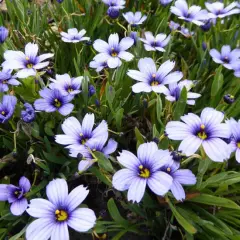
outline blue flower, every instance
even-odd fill
[[[78,208],[78,207],[88,195],[89,191],[82,185],[75,188],[68,194],[68,187],[67,182],[63,179],[54,179],[48,184],[46,189],[46,193],[48,200],[40,198],[32,199],[26,212],[31,216],[38,219],[33,221],[27,228],[26,233],[26,240],[41,239],[59,239],[69,240],[69,235],[68,226],[78,232],[86,232],[90,230],[94,226],[96,222],[96,218],[95,214],[91,209],[87,208]]]
[[[132,91],[136,93],[143,92],[149,92],[153,91],[159,93],[167,93],[168,91],[167,87],[164,85],[174,83],[179,81],[183,76],[182,72],[177,71],[170,73],[173,69],[176,63],[169,60],[165,62],[160,66],[158,70],[157,71],[156,66],[152,58],[145,58],[141,59],[140,59],[138,63],[138,67],[140,71],[134,70],[128,70],[127,75],[135,80],[140,81],[132,86]]]
[[[173,161],[168,150],[159,150],[156,143],[152,142],[149,143],[145,143],[140,145],[137,151],[137,157],[129,151],[123,150],[117,158],[120,164],[124,166],[125,168],[116,172],[113,177],[112,182],[114,188],[120,191],[128,190],[127,196],[129,201],[131,201],[139,203],[143,196],[147,185],[157,195],[163,196],[168,192],[172,184],[173,178],[159,169],[167,163]]]
[[[159,33],[161,34],[156,35],[156,37],[155,38],[151,32],[145,32],[145,39],[141,38],[140,39],[143,43],[144,41],[144,46],[146,51],[158,51],[165,52],[164,46],[165,47],[169,42],[171,37],[169,34],[168,38],[166,34]]]
[[[238,163],[240,163],[240,121],[236,121],[236,120],[232,118],[226,122],[229,126],[231,133],[231,140],[229,145],[230,147],[232,152],[235,152],[235,156]]]
[[[116,9],[122,9],[126,7],[124,6],[126,2],[125,0],[103,0],[101,1],[110,7],[112,7]]]
[[[196,178],[194,174],[190,170],[186,169],[179,169],[179,164],[176,164],[173,162],[169,163],[167,163],[167,164],[160,168],[160,170],[168,174],[173,178],[173,181],[170,189],[174,197],[179,201],[183,201],[185,198],[186,197],[185,192],[182,186],[183,185],[192,185],[196,184]]]
[[[90,85],[88,91],[88,93],[89,97],[93,96],[96,92],[96,90],[94,86],[92,85]]]
[[[236,8],[235,7],[239,4],[236,2],[232,2],[231,4],[224,8],[224,3],[220,2],[212,2],[214,3],[205,2],[205,4],[206,8],[211,12],[208,14],[210,18],[223,18],[227,16],[229,16],[235,14],[239,14],[240,12],[240,10]]]
[[[166,6],[172,2],[172,0],[160,0],[160,4],[163,6]]]
[[[137,32],[133,31],[129,33],[129,37],[133,39],[134,41],[134,45],[136,45],[139,39],[138,34]]]
[[[181,92],[184,87],[187,89],[187,104],[192,105],[196,104],[194,99],[198,98],[202,95],[201,94],[190,92],[190,90],[194,85],[192,81],[188,80],[185,80],[178,83],[175,83],[169,84],[169,90],[165,92],[166,98],[168,100],[172,102],[178,101],[178,100],[180,97]]]
[[[175,6],[172,6],[171,8],[171,12],[176,15],[177,15],[179,19],[182,19],[188,22],[191,22],[199,26],[203,25],[204,24],[203,21],[209,19],[208,14],[209,13],[205,10],[201,10],[201,7],[194,5],[189,8],[187,2],[184,0],[178,0],[175,2]]]
[[[119,17],[120,13],[119,9],[114,7],[109,7],[107,11],[108,16],[113,19],[115,19]]]
[[[9,90],[9,85],[16,86],[20,85],[21,84],[20,82],[16,80],[16,75],[13,75],[12,77],[12,69],[2,69],[4,70],[0,71],[0,92],[5,92]]]
[[[215,49],[211,49],[210,52],[211,57],[212,57],[214,62],[221,64],[228,69],[233,69],[239,61],[239,65],[240,63],[240,49],[235,49],[231,51],[231,47],[229,45],[225,45],[221,47],[221,52],[219,52]]]
[[[17,101],[17,98],[14,96],[8,95],[4,95],[1,103],[0,104],[0,123],[4,123],[8,121],[12,116],[14,112]]]
[[[25,53],[24,53],[20,51],[15,51],[9,50],[5,51],[4,56],[5,60],[2,64],[3,67],[7,69],[22,69],[18,71],[17,76],[19,78],[25,78],[31,76],[35,76],[37,72],[37,70],[42,69],[48,66],[49,65],[49,61],[43,62],[43,61],[54,56],[55,55],[50,53],[46,54],[43,54],[39,56],[37,56],[38,50],[38,44],[28,43],[25,47]]]
[[[104,41],[99,39],[95,41],[93,45],[94,49],[98,51],[99,53],[93,58],[97,62],[104,62],[106,61],[109,68],[115,68],[120,67],[122,63],[120,59],[123,59],[127,61],[131,61],[134,57],[131,53],[125,51],[134,44],[134,40],[128,37],[123,38],[119,43],[119,37],[117,33],[109,35],[108,43]]]
[[[8,29],[2,26],[0,26],[0,42],[1,44],[5,42],[6,38],[8,37],[8,33],[9,33]]]
[[[82,124],[74,117],[70,117],[65,120],[62,125],[63,134],[56,135],[55,139],[57,143],[64,145],[68,145],[67,149],[79,149],[83,151],[85,151],[86,147],[85,146],[88,142],[93,141],[94,142],[99,140],[96,140],[105,136],[108,137],[108,127],[107,122],[103,120],[95,129],[93,129],[94,123],[94,115],[92,114],[86,114],[84,118],[83,119]]]
[[[95,68],[97,72],[99,72],[103,70],[104,69],[108,68],[108,66],[107,61],[101,61],[101,59],[98,59],[98,61],[94,60],[90,62],[89,66],[92,68]]]
[[[32,105],[28,103],[26,103],[24,104],[25,110],[22,110],[21,113],[21,117],[24,122],[29,123],[33,122],[34,121],[36,116],[35,111]]]
[[[82,37],[86,34],[86,30],[84,29],[78,32],[79,31],[75,28],[71,28],[70,30],[69,28],[67,33],[62,31],[63,32],[60,32],[61,37],[62,35],[62,41],[66,42],[77,43],[83,41],[88,41],[91,39],[88,37]]]
[[[136,26],[142,24],[147,18],[146,14],[145,16],[144,14],[143,17],[141,12],[132,13],[134,12],[128,12],[124,14],[123,15],[123,16],[126,20],[131,26]]]
[[[71,113],[74,107],[74,105],[70,103],[69,103],[73,98],[73,96],[71,95],[65,96],[57,89],[53,89],[51,90],[47,88],[43,88],[45,89],[39,91],[39,93],[42,98],[43,99],[37,99],[34,103],[34,105],[35,109],[39,111],[52,112],[58,111],[61,115],[65,116]]]
[[[52,89],[58,89],[61,93],[64,96],[73,95],[73,96],[80,93],[81,92],[80,89],[82,82],[83,78],[82,76],[75,78],[71,78],[68,74],[58,75],[57,73],[56,78],[56,80],[51,78],[49,79],[54,83],[52,83],[48,86]]]
[[[17,216],[22,215],[25,210],[27,209],[28,203],[26,197],[25,199],[25,194],[30,191],[31,185],[29,181],[27,178],[23,176],[23,177],[20,178],[19,182],[19,186],[15,186],[11,184],[0,184],[0,201],[8,201],[11,205],[10,210],[12,214]]]
[[[166,128],[166,132],[169,139],[178,140],[182,140],[178,150],[189,156],[193,154],[202,146],[205,152],[212,161],[218,162],[222,162],[230,157],[230,148],[221,138],[230,138],[230,130],[227,124],[221,123],[224,118],[224,114],[212,108],[204,108],[202,112],[200,117],[192,113],[188,113],[187,115],[180,117],[183,122],[177,121],[171,121],[167,123]]]
[[[187,38],[188,38],[194,35],[194,34],[193,30],[191,33],[187,28],[185,28],[179,24],[172,21],[170,21],[169,26],[170,29],[174,31],[178,32]]]

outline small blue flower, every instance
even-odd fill
[[[149,92],[153,91],[159,93],[167,93],[168,91],[167,87],[164,85],[174,83],[179,81],[183,76],[182,72],[177,71],[170,73],[173,69],[175,66],[175,62],[173,62],[169,60],[165,62],[157,69],[153,59],[149,58],[142,58],[144,59],[140,59],[138,63],[138,67],[140,71],[134,70],[128,70],[127,75],[135,80],[140,81],[132,86],[132,90],[134,93],[145,92]]]
[[[100,72],[104,69],[108,68],[107,61],[101,61],[99,58],[97,62],[96,60],[91,61],[89,65],[91,68],[95,68],[97,72]]]
[[[68,226],[78,232],[86,232],[93,228],[96,222],[96,218],[95,214],[91,209],[84,207],[79,208],[80,205],[90,192],[82,185],[75,188],[68,194],[68,186],[66,180],[62,179],[54,179],[47,185],[46,189],[46,193],[48,200],[40,198],[32,199],[26,212],[31,216],[38,219],[33,221],[27,228],[26,233],[26,240],[41,239],[53,239],[59,240],[61,239],[66,240],[70,239],[69,235]]]
[[[201,10],[201,7],[194,5],[189,8],[187,2],[184,0],[178,0],[175,2],[175,6],[172,6],[171,8],[171,12],[176,15],[179,17],[177,18],[184,20],[188,22],[191,22],[199,26],[203,25],[204,24],[203,21],[209,19],[208,12],[205,10]]]
[[[179,168],[179,164],[175,164],[173,161],[172,163],[168,163],[159,169],[162,171],[168,174],[173,178],[173,181],[170,189],[174,197],[179,201],[183,201],[186,197],[185,192],[182,186],[183,185],[192,185],[196,184],[196,178],[194,174],[190,170],[186,169],[177,169]]]
[[[230,94],[226,94],[225,96],[224,94],[224,102],[228,103],[226,104],[231,104],[235,102],[235,97],[234,96]]]
[[[98,142],[98,139],[104,137],[108,138],[108,127],[107,122],[103,120],[95,129],[93,129],[94,123],[94,115],[92,114],[86,114],[84,118],[83,119],[82,124],[74,117],[70,117],[65,120],[62,125],[63,134],[56,135],[55,140],[58,143],[64,145],[68,145],[68,149],[72,150],[76,149],[81,150],[79,152],[83,154],[82,151],[84,152],[88,152],[88,151],[85,146],[88,142]]]
[[[214,62],[221,64],[228,69],[232,69],[235,68],[236,64],[240,63],[240,49],[237,49],[231,50],[231,48],[229,45],[225,45],[221,47],[221,52],[219,52],[215,49],[211,49],[210,52],[211,57],[212,57]]]
[[[83,77],[81,76],[76,78],[72,78],[67,74],[59,75],[57,74],[55,79],[50,78],[50,80],[54,83],[52,83],[48,86],[52,89],[58,89],[64,97],[65,96],[71,95],[73,96],[80,93],[81,92],[80,89],[82,83]]]
[[[67,33],[65,32],[60,32],[61,37],[62,36],[61,40],[65,42],[76,43],[83,41],[88,41],[91,39],[88,37],[82,37],[86,34],[86,30],[84,29],[78,32],[79,31],[75,28],[71,28],[70,30],[69,28]]]
[[[124,0],[103,0],[101,1],[110,7],[117,9],[121,9],[125,8],[125,5],[126,1]]]
[[[2,69],[4,70],[0,71],[0,92],[5,92],[9,90],[9,85],[16,86],[20,85],[21,84],[20,82],[16,80],[16,75],[13,75],[12,77],[12,69]]]
[[[30,191],[31,185],[29,181],[26,177],[21,177],[19,181],[19,186],[15,186],[11,184],[0,184],[0,201],[8,201],[11,205],[10,210],[12,214],[17,216],[22,215],[27,208],[28,204],[26,197],[25,199],[25,194]]]
[[[188,29],[181,26],[179,26],[181,25],[172,21],[170,21],[169,26],[170,30],[178,32],[187,38],[192,37],[190,36],[194,35],[194,32],[190,32]]]
[[[202,112],[200,117],[192,113],[188,113],[187,115],[180,117],[183,122],[179,121],[171,121],[167,123],[166,128],[166,132],[169,139],[176,140],[182,140],[178,150],[183,152],[186,156],[190,156],[193,154],[202,146],[205,152],[210,159],[216,162],[222,162],[230,157],[230,147],[220,138],[229,138],[231,134],[230,130],[228,125],[222,122],[224,118],[224,114],[212,108],[204,108]]]
[[[35,109],[39,111],[52,112],[58,111],[61,115],[65,116],[71,113],[74,107],[74,105],[70,103],[69,103],[73,98],[73,96],[71,95],[65,96],[57,89],[53,89],[51,90],[47,88],[43,88],[45,89],[39,91],[39,93],[42,98],[35,101],[34,104]]]
[[[3,68],[10,69],[22,69],[20,70],[19,70],[16,76],[19,78],[25,78],[31,76],[35,76],[37,72],[37,70],[42,69],[48,66],[49,62],[48,61],[44,62],[43,61],[54,56],[55,55],[50,53],[37,56],[37,54],[39,49],[37,44],[29,43],[25,46],[25,53],[24,53],[20,51],[15,51],[9,50],[5,51],[4,56],[5,60],[2,64]]]
[[[127,195],[128,201],[131,201],[139,203],[143,197],[147,185],[156,195],[164,196],[168,192],[173,182],[173,178],[168,174],[159,169],[167,163],[172,161],[172,158],[168,150],[159,150],[155,142],[151,142],[149,143],[145,143],[140,145],[137,151],[137,157],[129,151],[123,150],[117,158],[120,164],[124,166],[125,168],[116,172],[113,177],[112,182],[114,188],[120,191],[129,190]]]
[[[166,6],[172,2],[172,0],[160,0],[160,4],[163,6]]]
[[[141,12],[132,13],[134,12],[128,12],[124,14],[123,15],[123,16],[126,20],[131,26],[136,26],[142,24],[147,18],[146,14],[145,16],[144,14],[143,17]]]
[[[109,35],[108,43],[104,41],[99,39],[95,41],[93,45],[94,49],[98,51],[99,53],[93,59],[97,62],[106,62],[110,69],[111,68],[115,68],[120,67],[122,63],[120,59],[123,59],[127,61],[131,61],[134,57],[132,54],[126,51],[128,49],[134,44],[134,40],[129,37],[127,37],[123,38],[119,43],[119,37],[117,33]]]
[[[90,85],[88,91],[88,93],[89,97],[90,97],[96,93],[96,90],[94,86],[92,85]]]
[[[107,11],[108,16],[113,19],[117,19],[119,17],[120,13],[119,9],[114,7],[109,7]]]
[[[168,38],[166,34],[159,33],[161,34],[156,35],[156,37],[155,38],[151,32],[145,32],[145,39],[141,38],[140,39],[143,43],[144,41],[144,46],[146,51],[158,51],[165,52],[164,46],[165,47],[169,42],[171,37],[169,34]]]
[[[5,42],[6,38],[7,38],[9,33],[8,29],[2,26],[0,26],[0,42],[1,44]]]
[[[179,100],[182,89],[185,87],[187,91],[187,104],[192,105],[196,104],[194,99],[201,97],[201,94],[190,92],[190,90],[194,85],[192,81],[188,80],[184,80],[178,83],[175,83],[169,84],[169,90],[165,92],[166,98],[168,101],[173,102],[174,102]]]
[[[35,111],[32,105],[28,103],[26,103],[24,104],[25,110],[22,110],[21,113],[21,117],[24,122],[29,123],[33,122],[34,121],[36,116]]]
[[[208,14],[210,18],[214,18],[212,19],[219,18],[223,18],[227,16],[233,15],[234,14],[238,14],[240,13],[240,9],[235,8],[238,4],[237,2],[233,2],[229,5],[226,7],[224,7],[224,3],[220,2],[212,2],[214,3],[205,2],[206,9],[207,8],[210,13]]]
[[[8,95],[4,95],[1,103],[0,104],[0,123],[4,123],[8,121],[12,116],[14,112],[17,101],[17,98],[14,96]]]

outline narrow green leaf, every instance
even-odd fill
[[[175,109],[173,113],[173,119],[175,120],[179,120],[180,118],[183,114],[186,106],[187,98],[187,89],[184,87],[181,92],[181,94],[179,100],[177,101]]]
[[[105,157],[105,155],[103,153],[99,152],[94,152],[94,154],[98,160],[99,167],[104,169],[105,170],[109,172],[113,172],[113,168],[111,163],[109,159]]]
[[[91,172],[101,181],[107,185],[110,186],[112,186],[112,184],[109,178],[108,178],[100,171],[99,170],[99,169],[93,166],[88,170]]]

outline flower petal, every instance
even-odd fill
[[[125,51],[121,51],[118,55],[118,57],[126,61],[131,61],[134,57],[134,55],[130,53]]]
[[[143,197],[145,192],[147,180],[143,178],[138,177],[133,179],[131,185],[129,187],[127,197],[128,197],[128,201],[133,201],[133,203],[135,202],[139,203]]]
[[[148,143],[144,143],[139,146],[137,150],[137,156],[141,163],[141,164],[146,163],[152,164],[151,163],[151,162],[153,158],[154,155],[158,149],[158,147],[156,143],[154,142],[150,142]]]
[[[179,182],[174,180],[171,187],[171,191],[174,196],[177,199],[175,200],[182,201],[186,198],[184,197],[186,197],[185,192],[182,186]]]
[[[68,226],[67,222],[63,222],[59,224],[55,224],[52,230],[51,236],[51,240],[69,240],[69,235]]]
[[[120,191],[124,191],[128,189],[132,182],[136,177],[136,173],[134,171],[127,169],[122,169],[118,171],[113,175],[112,182],[114,188]]]
[[[74,107],[74,105],[70,103],[66,104],[60,107],[58,110],[61,115],[65,116],[71,113]]]
[[[168,138],[175,140],[182,140],[187,137],[191,135],[191,128],[186,124],[179,121],[169,121],[166,126],[166,130],[165,130],[168,136]]]
[[[47,185],[46,189],[46,193],[49,200],[51,202],[55,205],[58,206],[62,206],[65,202],[66,199],[68,195],[68,187],[67,182],[63,179],[54,179]]]
[[[132,86],[132,90],[134,93],[147,92],[151,92],[152,90],[151,86],[148,84],[144,82],[140,82],[138,83],[137,83]]]
[[[198,150],[202,143],[203,142],[202,139],[199,138],[193,135],[191,136],[189,136],[184,139],[181,143],[179,147],[179,151],[181,151],[187,155],[188,156],[192,155],[193,154]]]
[[[118,143],[114,140],[113,139],[109,139],[108,144],[102,149],[104,150],[102,150],[105,155],[107,155],[111,154],[116,151]]]
[[[91,136],[94,123],[94,114],[86,114],[84,118],[83,117],[82,126],[82,133],[85,134],[83,135],[87,137],[88,136],[90,137]]]
[[[208,125],[214,125],[220,123],[221,123],[224,118],[224,114],[223,113],[212,108],[206,107],[208,108],[204,108],[201,114],[201,117],[200,117],[203,123],[203,124]]]
[[[94,49],[99,52],[103,53],[107,53],[109,48],[108,42],[107,44],[105,41],[99,39],[97,40],[93,43],[93,45]]]
[[[149,179],[148,179],[147,183],[150,189],[156,194],[162,196],[166,194],[169,191],[173,181],[172,177],[168,174],[164,172],[160,171],[156,171],[158,172],[153,173]]]
[[[28,203],[26,198],[24,196],[23,198],[16,201],[11,204],[10,210],[12,214],[18,216],[22,215],[25,210],[27,209]]]
[[[7,201],[8,199],[8,191],[7,186],[9,185],[5,184],[0,184],[0,201]]]
[[[132,170],[136,170],[136,168],[138,168],[141,164],[139,160],[135,155],[128,151],[124,150],[119,154],[121,155],[117,157],[117,159],[120,163],[122,165],[127,168]]]
[[[24,191],[24,193],[26,193],[30,190],[31,186],[30,182],[27,178],[23,176],[24,177],[21,177],[19,181],[19,185]]]
[[[122,39],[119,44],[120,50],[120,51],[124,51],[131,47],[134,43],[134,40],[133,39],[129,37],[126,37]]]
[[[95,214],[91,209],[85,208],[79,208],[77,209],[71,213],[71,216],[68,221],[68,225],[73,229],[76,231],[81,232],[85,232],[93,228],[96,223],[96,218]]]
[[[84,200],[87,196],[89,192],[89,190],[82,185],[80,185],[72,190],[67,197],[65,202],[68,207],[68,210],[71,212],[79,206]]]
[[[196,183],[196,178],[194,174],[190,170],[186,169],[182,169],[175,171],[172,175],[173,179],[177,181],[181,184],[186,185],[192,185]]]

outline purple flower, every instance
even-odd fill
[[[25,53],[24,53],[20,51],[15,51],[9,50],[5,51],[4,56],[5,60],[2,64],[3,67],[7,69],[22,69],[18,71],[17,76],[19,78],[25,78],[31,76],[35,76],[37,72],[37,70],[42,69],[48,66],[49,65],[49,61],[43,62],[41,61],[43,61],[54,56],[55,55],[50,53],[37,56],[37,54],[39,49],[37,44],[29,43],[25,46]]]
[[[89,97],[93,96],[96,92],[96,90],[94,86],[92,85],[90,85],[88,89],[88,95]]]
[[[117,9],[122,9],[126,7],[124,6],[126,2],[125,0],[103,0],[101,1],[110,7]]]
[[[32,105],[28,103],[26,103],[24,104],[25,110],[22,110],[21,113],[21,118],[22,118],[24,122],[29,123],[33,122],[34,121],[36,116],[35,111]]]
[[[236,161],[240,163],[240,121],[237,122],[235,119],[231,118],[230,120],[226,121],[226,122],[229,126],[231,133],[231,141],[229,145],[231,149],[232,152],[235,152]]]
[[[194,85],[192,81],[188,80],[185,80],[178,83],[175,83],[169,84],[169,90],[166,91],[165,96],[166,94],[166,99],[172,102],[178,101],[178,100],[180,97],[181,92],[184,87],[186,88],[188,92],[187,95],[187,104],[192,105],[196,104],[194,99],[198,98],[202,95],[201,94],[190,92],[190,90]]]
[[[212,56],[214,62],[221,64],[228,69],[234,69],[232,68],[236,65],[239,60],[240,62],[240,49],[235,49],[231,51],[231,47],[229,45],[226,45],[222,46],[221,52],[219,52],[215,49],[211,49],[210,51],[210,55]]]
[[[209,19],[207,10],[201,10],[201,7],[199,6],[194,5],[189,8],[187,2],[184,0],[178,0],[175,2],[175,6],[172,6],[171,8],[171,12],[176,15],[177,15],[179,19],[182,19],[188,22],[191,22],[199,26],[203,25],[204,23],[201,21]]]
[[[111,139],[107,142],[108,137],[109,136],[105,134],[97,139],[89,141],[86,144],[85,149],[83,149],[83,146],[78,147],[70,149],[70,156],[76,158],[80,152],[85,159],[86,160],[82,160],[79,162],[78,169],[81,172],[86,171],[95,161],[91,153],[88,149],[89,149],[93,152],[98,151],[98,152],[102,152],[106,157],[109,157],[109,155],[116,151],[117,147],[117,143],[115,140]]]
[[[165,52],[164,46],[165,47],[169,42],[171,37],[169,34],[168,38],[166,34],[159,33],[161,34],[156,35],[156,37],[155,38],[151,32],[145,32],[145,39],[141,38],[140,39],[143,43],[144,41],[144,46],[146,51],[158,51]]]
[[[134,41],[134,45],[136,45],[139,39],[138,34],[137,32],[133,31],[129,33],[129,37],[133,39]]]
[[[11,205],[10,210],[12,213],[12,214],[17,216],[22,215],[25,210],[27,209],[28,203],[26,197],[25,199],[25,194],[30,191],[31,185],[29,181],[26,177],[21,177],[19,181],[19,186],[15,186],[11,184],[0,184],[0,201],[8,201]]]
[[[74,95],[78,94],[82,91],[79,90],[81,86],[83,77],[82,76],[75,78],[71,78],[68,74],[58,75],[57,73],[56,78],[56,80],[51,78],[50,80],[53,82],[48,86],[52,89],[58,89],[61,93],[63,96]]]
[[[224,114],[212,108],[204,108],[202,112],[200,117],[192,113],[188,113],[187,115],[180,117],[183,122],[177,121],[171,121],[167,123],[166,128],[166,132],[169,139],[178,140],[183,140],[179,146],[179,150],[189,156],[193,154],[202,146],[205,152],[209,158],[216,162],[222,162],[230,157],[230,149],[228,146],[221,138],[230,138],[230,132],[229,128],[227,124],[221,123],[224,118]]]
[[[9,90],[9,86],[7,85],[10,85],[17,86],[21,84],[20,82],[16,80],[16,76],[15,75],[13,76],[11,75],[12,71],[12,69],[2,69],[4,70],[0,71],[0,92],[5,92]]]
[[[8,121],[12,116],[14,112],[17,101],[17,98],[14,96],[8,95],[4,95],[2,101],[1,103],[0,101],[0,123],[4,123]]]
[[[107,61],[102,61],[99,59],[98,59],[99,61],[94,60],[90,62],[89,66],[92,68],[95,68],[97,72],[99,72],[103,70],[104,69],[108,68]]]
[[[9,33],[8,29],[2,26],[0,26],[0,42],[1,44],[5,42],[6,38],[8,37],[8,33]]]
[[[114,7],[109,7],[107,11],[108,16],[113,19],[117,19],[119,17],[120,13],[119,9]]]
[[[53,89],[51,90],[47,88],[43,88],[45,89],[39,91],[39,93],[42,98],[43,99],[37,99],[34,103],[34,105],[35,109],[39,111],[52,112],[58,111],[61,115],[65,116],[71,113],[74,107],[74,105],[70,103],[69,103],[73,98],[73,96],[71,95],[65,96],[57,89]]]
[[[160,170],[170,175],[173,179],[173,181],[170,189],[174,197],[179,201],[183,201],[185,198],[186,197],[185,192],[182,186],[183,185],[194,185],[196,182],[196,178],[195,176],[190,170],[186,169],[180,169],[179,171],[179,165],[177,165],[173,162],[163,166]]]
[[[86,30],[84,29],[78,32],[79,31],[75,28],[71,28],[70,30],[69,28],[67,33],[65,32],[60,32],[60,34],[62,37],[62,41],[66,42],[77,43],[83,41],[88,41],[91,39],[88,37],[82,37],[86,34]]]
[[[142,92],[149,92],[153,91],[159,93],[165,93],[169,90],[163,85],[170,84],[176,82],[178,82],[183,76],[182,72],[177,71],[170,73],[173,69],[176,63],[169,60],[165,62],[160,66],[158,70],[157,71],[156,66],[152,58],[145,58],[141,59],[140,59],[138,63],[138,67],[140,71],[134,70],[128,70],[127,75],[135,80],[139,81],[139,82],[133,85],[132,88],[133,92],[137,93]]]
[[[190,32],[188,29],[181,26],[179,26],[181,25],[172,21],[170,21],[169,26],[170,29],[175,31],[178,32],[184,36],[188,38],[194,35],[194,32]]]
[[[231,104],[235,102],[235,97],[234,96],[230,94],[226,94],[226,96],[225,94],[223,98],[225,103],[230,104]]]
[[[160,0],[160,4],[163,6],[166,6],[172,2],[172,0]]]
[[[240,78],[240,60],[236,61],[234,64],[233,62],[233,66],[232,66],[234,71],[234,75],[239,78]]]
[[[159,169],[168,162],[173,161],[168,150],[158,150],[157,144],[154,142],[149,143],[145,143],[140,145],[137,151],[137,157],[129,151],[123,150],[117,158],[120,164],[124,166],[125,168],[116,172],[113,177],[112,182],[114,188],[120,191],[124,191],[128,189],[128,201],[131,201],[139,203],[143,196],[145,191],[146,185],[156,194],[162,196],[166,194],[170,188],[173,180],[171,176],[170,176]]]
[[[117,33],[109,35],[108,43],[104,41],[99,39],[95,41],[93,45],[94,49],[98,51],[99,53],[94,58],[95,61],[100,62],[104,62],[106,61],[109,68],[115,68],[120,67],[122,63],[120,59],[123,59],[127,61],[131,61],[134,57],[131,53],[125,51],[129,48],[134,44],[134,40],[129,37],[123,38],[119,43],[119,37]]]
[[[237,2],[232,2],[231,4],[224,8],[224,3],[220,2],[216,2],[212,3],[205,2],[205,4],[206,8],[211,12],[208,14],[210,18],[223,18],[227,16],[240,13],[240,10],[234,7],[238,6],[237,5]],[[233,9],[234,8],[236,9]]]
[[[123,16],[126,20],[131,26],[136,26],[142,24],[147,18],[147,16],[145,15],[142,16],[142,13],[138,11],[139,12],[134,13],[132,12],[128,12],[124,14],[123,15]]]
[[[82,151],[85,151],[85,145],[90,142],[93,142],[102,137],[107,136],[108,138],[108,127],[106,121],[103,120],[95,129],[93,129],[94,123],[94,115],[92,114],[86,114],[84,118],[83,119],[82,124],[74,117],[70,117],[65,120],[62,125],[62,129],[64,133],[65,134],[56,135],[55,139],[57,143],[64,145],[68,145],[69,150],[70,149],[82,149]]]
[[[78,232],[86,232],[94,226],[96,222],[96,218],[95,214],[91,209],[87,208],[78,208],[78,207],[88,195],[89,191],[82,185],[75,188],[68,194],[68,186],[66,181],[62,179],[54,179],[48,184],[46,189],[46,193],[48,200],[40,198],[32,199],[30,202],[29,208],[27,209],[27,213],[31,216],[38,219],[34,221],[27,227],[26,234],[26,239],[29,240],[39,239],[45,240],[50,239],[58,239],[69,240],[69,235],[68,226]]]

